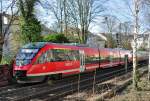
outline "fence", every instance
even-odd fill
[[[12,66],[10,65],[0,65],[0,86],[4,86],[9,84],[9,83],[12,79]]]

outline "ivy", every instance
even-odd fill
[[[23,41],[23,43],[32,42],[36,42],[41,40],[41,28],[40,21],[38,21],[34,14],[34,4],[39,0],[19,0],[19,7],[21,15],[20,20],[20,21],[21,37]]]

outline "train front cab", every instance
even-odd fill
[[[35,43],[31,43],[27,44],[21,48],[20,49],[18,53],[17,54],[15,61],[13,65],[13,75],[16,79],[18,83],[27,83],[33,80],[33,82],[38,81],[36,80],[41,78],[39,77],[37,78],[33,77],[29,77],[27,76],[28,72],[32,67],[32,64],[33,66],[35,60],[36,60],[37,55],[41,49],[41,48],[45,46],[45,43],[43,42],[37,42]]]
[[[36,78],[32,77],[27,77],[28,71],[32,68],[32,64],[34,59],[34,55],[35,56],[37,52],[34,53],[34,51],[33,53],[34,49],[21,49],[19,53],[17,54],[16,61],[14,64],[13,69],[14,67],[13,72],[13,74],[16,79],[18,83],[29,83],[26,81],[31,81],[35,82],[40,79],[40,77]]]

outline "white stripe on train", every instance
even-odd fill
[[[75,68],[77,69],[66,70],[53,72],[42,73],[34,74],[27,74],[27,76],[39,76],[48,75],[62,73],[67,73],[71,72],[80,71],[80,68]],[[86,67],[86,69],[90,69],[97,68],[100,66],[89,66],[91,67]],[[115,64],[106,64],[104,65],[102,66],[104,67],[113,66]]]
[[[67,73],[71,72],[80,71],[80,68],[75,68],[77,69],[66,70],[53,72],[42,73],[34,74],[27,74],[27,76],[39,76],[48,75],[62,73]],[[89,66],[91,67],[86,67],[86,69],[98,68],[98,66]]]

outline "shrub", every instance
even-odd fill
[[[43,36],[43,40],[41,41],[48,42],[61,43],[68,43],[70,41],[63,35],[65,34],[50,34]]]

